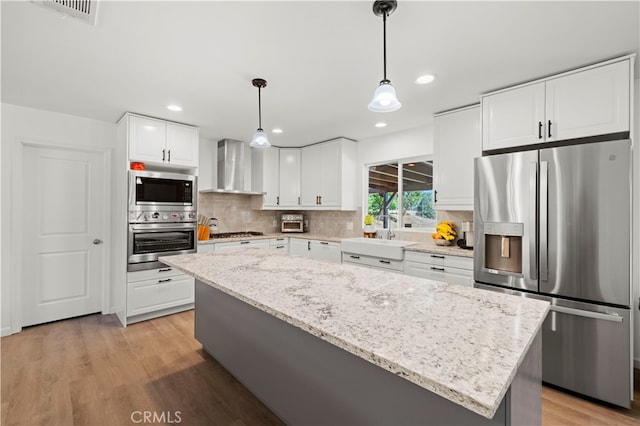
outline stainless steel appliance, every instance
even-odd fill
[[[630,140],[621,140],[584,144],[568,145],[528,151],[485,156],[475,159],[475,191],[474,224],[475,231],[474,276],[477,287],[546,300],[551,303],[551,309],[543,327],[543,381],[567,389],[628,408],[633,397],[631,327],[631,214]]]
[[[290,232],[304,232],[304,216],[301,214],[283,214],[281,217],[281,232],[285,233]]]
[[[129,223],[128,248],[128,271],[134,271],[158,268],[165,266],[158,260],[159,256],[192,253],[196,253],[197,235],[197,225],[193,222],[184,222],[180,223]]]
[[[196,176],[176,173],[151,171],[145,171],[129,170],[129,212],[155,211],[176,212],[180,213],[197,212],[197,193]]]
[[[128,271],[133,271],[158,268],[165,266],[157,259],[163,255],[172,255],[196,252],[197,236],[197,209],[196,176],[167,172],[129,170],[129,206],[128,259]]]

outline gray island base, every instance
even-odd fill
[[[195,312],[195,335],[206,350],[287,424],[348,425],[455,425],[514,424],[533,425],[541,423],[541,347],[540,328],[549,307],[545,304],[532,304],[504,295],[353,266],[304,260],[287,255],[258,249],[245,252],[187,255],[163,258],[165,262],[196,277]],[[469,318],[459,318],[465,311]]]

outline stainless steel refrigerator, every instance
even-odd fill
[[[475,192],[474,223],[476,239],[474,257],[474,276],[476,287],[547,300],[552,304],[543,326],[542,342],[542,380],[548,383],[623,407],[629,407],[633,398],[631,281],[631,140],[617,140],[485,156],[475,159]]]

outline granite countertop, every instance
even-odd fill
[[[224,238],[204,240],[198,240],[198,244],[211,244],[238,241],[256,240],[276,238],[293,238],[328,241],[340,243],[344,237],[329,237],[325,235],[312,234],[308,233],[274,233],[246,237],[240,237]],[[404,251],[410,251],[442,254],[466,257],[473,257],[473,250],[463,249],[454,245],[452,246],[439,246],[432,241],[420,242],[404,247]]]
[[[340,242],[342,238],[330,237],[316,234],[304,233],[272,233],[270,234],[257,235],[251,236],[239,237],[221,238],[205,240],[198,240],[198,244],[211,244],[228,242],[239,241],[257,240],[277,238],[293,238],[317,240],[332,242]]]
[[[163,257],[162,262],[188,273],[199,280],[307,332],[381,367],[487,418],[492,418],[541,326],[548,309],[548,302],[513,296],[344,264],[336,264],[255,248],[238,251]]]
[[[474,257],[474,251],[471,249],[462,249],[456,245],[448,246],[440,246],[436,245],[434,241],[430,240],[431,241],[421,242],[405,247],[405,251],[412,251],[421,252],[442,254],[447,255],[452,255],[464,257]]]

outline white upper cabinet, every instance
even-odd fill
[[[332,141],[316,144],[302,148],[301,189],[301,207],[309,209],[356,210],[356,141],[341,138]]]
[[[480,130],[481,112],[479,104],[440,114],[434,117],[434,206],[436,210],[473,210],[474,200],[474,158],[481,155],[481,134]]]
[[[128,114],[128,120],[129,126],[128,130],[129,142],[129,160],[169,166],[190,167],[198,167],[199,132],[198,128],[146,117]]]
[[[273,208],[277,207],[279,199],[279,184],[280,180],[279,173],[280,149],[275,147],[267,148],[251,148],[252,162],[252,183],[251,187],[253,191],[264,192],[262,203],[262,207],[269,208]]]
[[[300,204],[300,187],[301,165],[301,149],[297,148],[281,148],[279,158],[280,165],[279,176],[280,183],[279,186],[280,190],[278,207],[298,207]]]
[[[622,60],[608,62],[602,65],[597,65],[559,75],[534,83],[485,95],[482,98],[482,131],[483,151],[521,146],[577,138],[630,131],[630,71],[633,65],[633,57],[627,57]]]
[[[298,207],[300,199],[300,164],[301,150],[297,148],[281,148],[272,147],[268,148],[252,148],[252,190],[264,193],[262,205],[257,208],[273,209]]]
[[[199,132],[198,128],[174,123],[167,123],[166,136],[167,162],[172,165],[179,165],[193,167],[197,167],[199,158]]]
[[[630,115],[630,67],[628,60],[546,81],[547,140],[561,140],[603,134],[629,131]]]
[[[305,147],[302,150],[302,163],[305,165],[301,171],[301,206],[306,207],[320,207],[320,195],[322,192],[322,181],[324,177],[323,168],[323,152],[325,149],[324,144],[318,144]]]
[[[528,145],[543,141],[541,126],[544,121],[545,83],[538,83],[502,92],[482,98],[482,142],[484,150],[498,149],[507,147]]]

